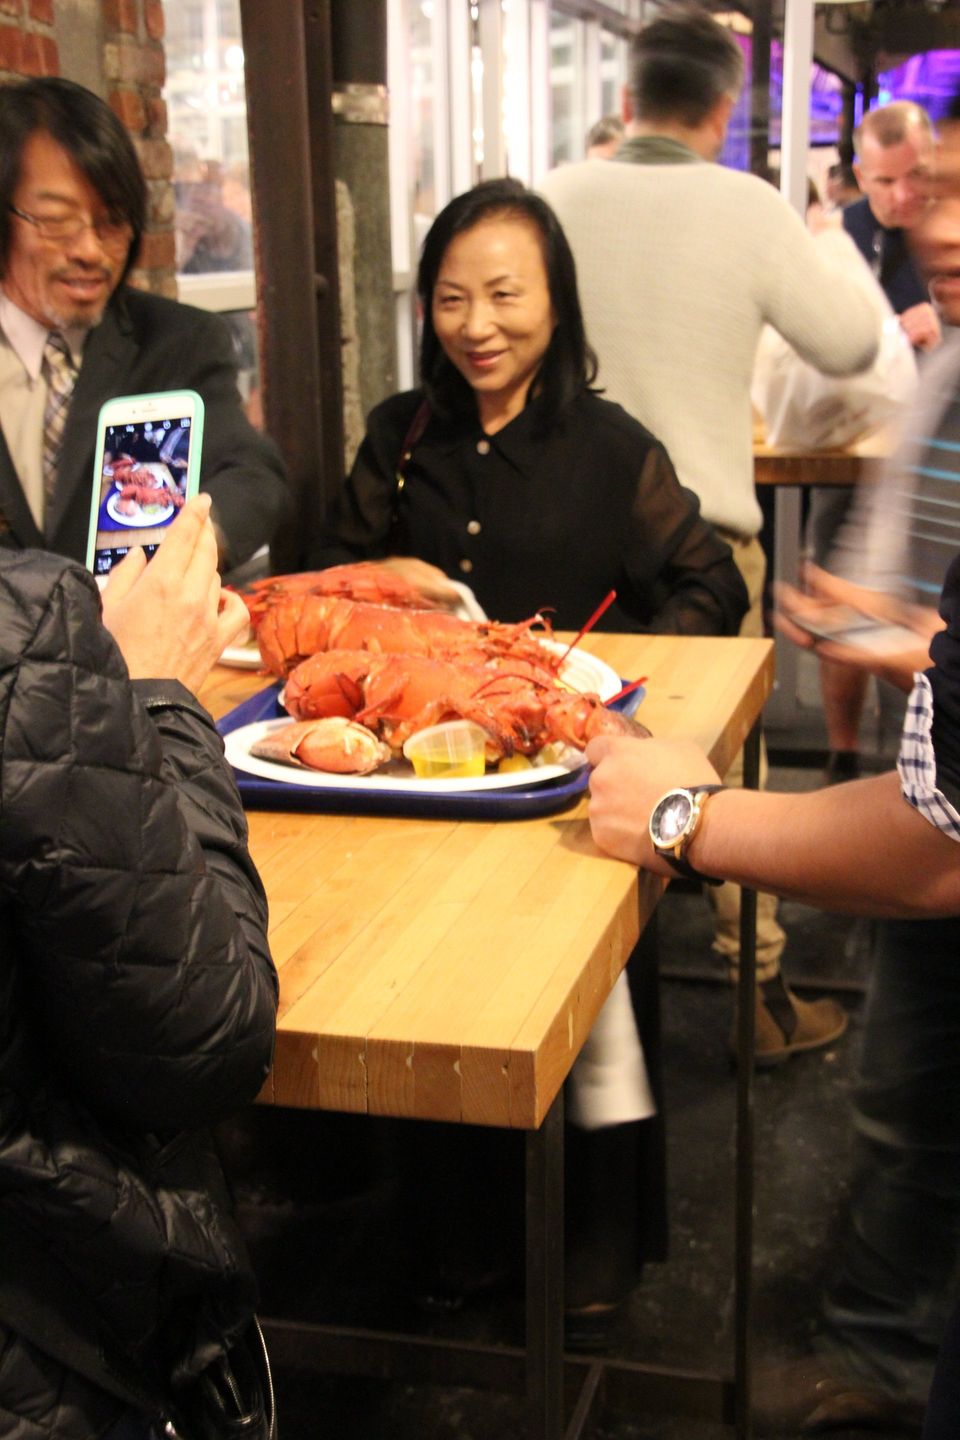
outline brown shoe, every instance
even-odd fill
[[[917,1402],[870,1386],[867,1382],[839,1374],[818,1357],[812,1356],[773,1367],[758,1369],[753,1390],[753,1415],[758,1435],[807,1435],[839,1430],[874,1429],[920,1435],[925,1407]]]
[[[841,1037],[847,1028],[848,1018],[846,1011],[836,1001],[827,998],[808,1002],[796,997],[779,974],[758,984],[756,992],[754,1058],[757,1067],[766,1068],[783,1063],[793,1055],[828,1046]],[[736,1025],[731,1042],[731,1048],[736,1055]]]

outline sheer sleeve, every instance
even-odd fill
[[[700,515],[698,498],[680,485],[664,447],[655,444],[646,456],[636,486],[622,561],[625,583],[620,596],[620,607],[629,614],[649,617],[642,628],[657,633],[735,635],[749,604],[746,589],[729,547]]]
[[[395,397],[374,409],[369,416],[367,431],[349,475],[324,520],[318,546],[310,558],[310,564],[319,568],[361,560],[384,559],[394,519],[398,490],[397,471],[401,448],[412,414],[420,403],[419,394]]]

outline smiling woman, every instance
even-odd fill
[[[699,516],[696,499],[680,486],[665,450],[643,426],[592,389],[597,363],[585,335],[572,256],[563,231],[548,204],[513,180],[483,183],[452,201],[438,216],[425,240],[417,281],[424,313],[420,363],[422,389],[391,398],[371,412],[366,439],[323,533],[317,560],[321,566],[359,559],[383,559],[441,600],[458,597],[449,580],[467,581],[488,616],[513,622],[551,606],[557,626],[576,630],[612,588],[619,597],[601,622],[609,630],[735,634],[746,596],[727,546]]]

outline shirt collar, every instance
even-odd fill
[[[37,381],[41,373],[44,348],[51,329],[42,325],[21,309],[4,293],[0,291],[0,328],[32,381]],[[62,332],[76,370],[81,366],[86,332],[81,328],[72,328]]]
[[[554,419],[546,428],[543,399],[535,398],[527,403],[519,414],[499,431],[489,435],[484,431],[478,416],[445,418],[435,414],[431,416],[426,435],[437,450],[453,452],[466,444],[473,448],[484,441],[499,455],[520,472],[528,472],[537,465],[544,441],[545,428],[553,429]]]
[[[623,141],[612,159],[613,163],[656,164],[702,164],[709,163],[688,146],[671,137],[663,135],[631,136]]]

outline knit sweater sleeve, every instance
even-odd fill
[[[764,318],[811,364],[828,375],[853,374],[867,368],[876,357],[884,311],[882,294],[850,237],[840,229],[830,229],[813,238],[795,212],[772,193],[763,208],[764,243],[770,257],[760,295]]]

